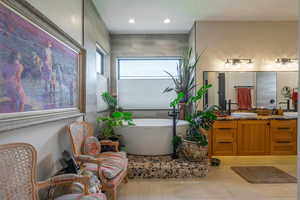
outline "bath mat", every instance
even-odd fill
[[[285,183],[297,183],[297,179],[296,178],[277,168],[270,166],[248,166],[244,167],[231,167],[231,169],[248,182],[254,184],[266,184]]]

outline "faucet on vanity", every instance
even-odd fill
[[[233,103],[231,99],[229,99],[228,102],[225,100],[225,105],[229,104],[228,105],[228,115],[231,115],[231,107],[233,104],[238,105],[237,103]],[[225,106],[225,110],[227,110],[227,106]]]

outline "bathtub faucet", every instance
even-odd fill
[[[173,138],[175,138],[177,134],[176,133],[176,123],[177,117],[179,113],[175,106],[173,106],[172,109],[173,110],[168,112],[168,116],[174,117],[173,118]],[[172,157],[173,159],[177,159],[178,157],[176,151],[176,146],[174,142],[173,145],[173,153]]]
[[[175,105],[173,108],[172,106],[172,110],[168,112],[168,116],[173,117],[175,116],[177,119],[177,117],[179,113],[180,112],[176,109]]]

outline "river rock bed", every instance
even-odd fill
[[[201,177],[205,177],[208,172],[208,161],[207,159],[203,161],[199,162],[194,162],[188,161],[184,158],[172,159],[171,156],[137,156],[129,155],[128,177],[132,179],[137,178],[143,178],[147,179],[154,178],[164,179],[171,178],[184,178]]]

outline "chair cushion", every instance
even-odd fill
[[[108,179],[113,179],[119,174],[126,169],[127,169],[128,161],[126,158],[110,157],[107,156],[103,161],[100,170],[100,174],[102,171],[103,176]],[[91,171],[95,173],[98,173],[98,168],[97,164],[90,163],[86,163],[85,165],[85,169],[89,171]],[[103,157],[99,157],[99,159],[103,159]]]
[[[108,158],[112,157],[126,159],[127,157],[127,156],[126,152],[104,152],[99,154],[96,156],[100,158],[104,158],[108,157]]]
[[[80,194],[72,194],[64,195],[55,199],[56,200],[105,200],[107,199],[105,195],[102,193],[97,193],[95,194],[86,195]]]
[[[88,155],[94,156],[100,153],[101,149],[101,145],[97,138],[93,136],[89,136],[85,139],[83,149],[83,154]]]

